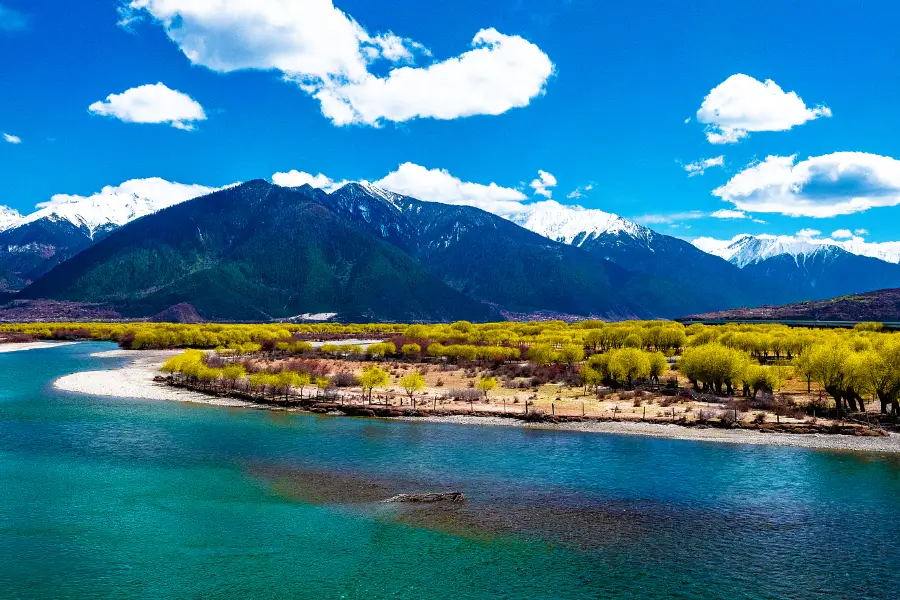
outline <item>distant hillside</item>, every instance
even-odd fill
[[[628,269],[582,248],[553,241],[481,209],[421,201],[352,182],[329,195],[312,187],[283,188],[258,180],[211,194],[133,221],[54,269],[23,291],[21,297],[110,304],[127,316],[149,317],[182,303],[192,304],[200,318],[208,320],[264,320],[289,318],[306,313],[335,313],[338,320],[438,321],[502,319],[504,315],[539,315],[554,318],[594,318],[671,317],[693,311],[727,307],[725,303],[710,301],[708,291],[657,275]]]
[[[117,307],[126,316],[150,316],[182,303],[192,304],[202,318],[209,320],[266,320],[308,313],[335,312],[344,320],[481,320],[499,317],[497,311],[445,285],[399,249],[360,230],[306,195],[259,180],[171,207],[126,225],[55,269],[24,290],[20,297],[106,303]]]
[[[807,321],[837,321],[860,322],[870,321],[885,322],[900,322],[900,289],[894,288],[847,296],[826,300],[810,301],[780,306],[769,306],[757,308],[744,308],[693,315],[678,320],[769,320],[788,321],[792,320]]]

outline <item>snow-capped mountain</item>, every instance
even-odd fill
[[[156,178],[129,180],[118,186],[106,186],[99,192],[90,196],[67,195],[61,194],[53,196],[48,202],[38,205],[38,210],[25,216],[7,207],[0,207],[0,289],[9,290],[18,289],[50,270],[55,265],[79,252],[112,231],[134,220],[193,198],[211,193],[217,189],[199,185],[187,185]]]
[[[729,240],[718,240],[710,238],[697,238],[693,243],[697,248],[729,261],[746,273],[769,285],[777,286],[791,298],[819,299],[900,286],[900,265],[870,256],[863,256],[844,247],[845,243],[854,243],[853,239],[840,241],[804,236],[741,235]],[[866,243],[859,238],[857,242]]]
[[[0,206],[0,232],[4,231],[15,226],[21,221],[23,217],[17,210],[4,206]]]
[[[581,247],[604,235],[624,235],[633,239],[649,242],[655,234],[652,230],[614,214],[595,209],[588,209],[576,206],[565,206],[551,199],[526,206],[526,210],[509,216],[510,220],[518,225],[555,241]]]
[[[900,242],[871,243],[858,236],[845,239],[820,238],[807,236],[784,236],[743,234],[728,240],[703,237],[695,239],[692,243],[703,251],[723,258],[742,268],[779,255],[787,255],[799,260],[810,256],[845,251],[858,256],[873,258],[895,264],[900,263]]]
[[[54,195],[49,202],[38,206],[39,210],[20,219],[13,227],[18,227],[44,219],[60,222],[65,221],[80,229],[84,228],[91,238],[96,232],[117,228],[131,221],[190,199],[211,193],[217,189],[199,185],[187,185],[171,182],[158,178],[127,181],[118,186],[106,186],[98,193],[91,196],[65,195]]]
[[[785,255],[792,257],[798,263],[815,256],[825,256],[832,253],[845,251],[837,245],[824,243],[810,238],[799,238],[791,236],[762,236],[742,235],[728,242],[707,238],[699,238],[693,241],[695,246],[709,253],[722,258],[741,268],[761,262],[778,256]]]

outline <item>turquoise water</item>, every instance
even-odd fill
[[[0,354],[0,598],[344,598],[348,599],[767,598],[898,598],[900,459],[889,456],[691,442],[634,437],[277,414],[260,411],[85,396],[53,391],[51,380],[69,372],[118,366],[123,360],[89,357],[108,344],[83,344],[61,348]],[[392,493],[460,489],[470,500],[465,506],[418,508],[377,502]]]

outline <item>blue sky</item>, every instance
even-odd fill
[[[791,234],[804,229],[862,231],[867,241],[895,241],[900,204],[900,86],[896,7],[887,2],[867,2],[863,11],[846,2],[822,1],[812,10],[806,1],[633,2],[504,0],[420,0],[412,10],[405,0],[308,0],[216,0],[217,12],[192,15],[191,8],[214,0],[50,0],[0,0],[0,175],[4,181],[0,202],[24,213],[56,194],[90,194],[127,180],[153,177],[211,187],[296,170],[340,180],[400,181],[401,191],[436,189],[434,200],[455,201],[428,180],[439,171],[461,182],[499,185],[513,202],[552,199],[613,212],[677,236],[728,238],[739,233]],[[513,65],[471,61],[461,79],[433,77],[383,91],[380,86],[393,69],[419,70],[464,55],[482,30],[489,45]],[[152,123],[121,115],[138,93],[102,103],[108,96],[159,83],[154,98],[184,118]],[[736,139],[730,143],[709,143],[716,124],[697,122],[703,99],[718,88],[734,120],[714,130]],[[241,24],[256,9],[262,29],[224,40],[211,14],[229,13]],[[353,20],[369,41],[348,49],[340,35],[313,36],[332,25],[342,27]],[[266,31],[266,20],[279,21],[284,3],[302,5],[293,24],[278,22],[286,41]],[[324,92],[339,95],[355,116],[342,116],[314,96]],[[722,164],[690,177],[684,165],[721,156]],[[557,182],[540,196],[530,184],[542,170]],[[362,67],[346,57],[359,51],[381,53]],[[374,39],[391,32],[394,52],[409,55],[398,59]],[[416,82],[437,92],[414,101]],[[458,187],[475,195],[458,201],[479,204],[479,188]],[[347,78],[372,84],[348,92]],[[398,174],[398,166],[408,163],[425,168]],[[756,85],[731,78],[738,73],[756,79]],[[199,39],[207,56],[190,55]],[[332,67],[308,67],[324,56]],[[427,116],[409,119],[405,109]],[[802,192],[785,192],[794,182]]]

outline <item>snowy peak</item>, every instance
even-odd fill
[[[374,199],[386,203],[398,211],[402,211],[403,203],[403,197],[399,195],[374,185],[366,181],[348,183],[337,190],[328,195],[336,195],[343,199],[348,199],[355,202],[368,201]]]
[[[18,225],[22,221],[23,217],[17,210],[4,206],[0,206],[0,232],[10,229]]]
[[[642,241],[649,242],[654,234],[651,230],[614,214],[595,209],[588,209],[577,206],[566,206],[552,200],[526,205],[524,211],[506,217],[518,225],[553,240],[580,247],[585,243],[605,234],[617,236],[624,235]]]
[[[44,219],[55,222],[67,222],[80,229],[86,229],[91,238],[96,232],[116,228],[136,219],[188,200],[211,193],[218,189],[199,185],[188,185],[171,182],[158,178],[127,181],[118,186],[106,186],[100,192],[90,196],[66,195],[61,194],[53,196],[51,200],[38,206],[38,210],[12,224],[13,228]]]
[[[722,258],[741,268],[761,262],[777,256],[786,255],[790,256],[799,264],[812,257],[825,257],[846,252],[842,247],[820,240],[800,237],[760,235],[762,236],[742,235],[728,241],[724,241],[707,238],[699,238],[693,241],[695,246],[704,251]]]

